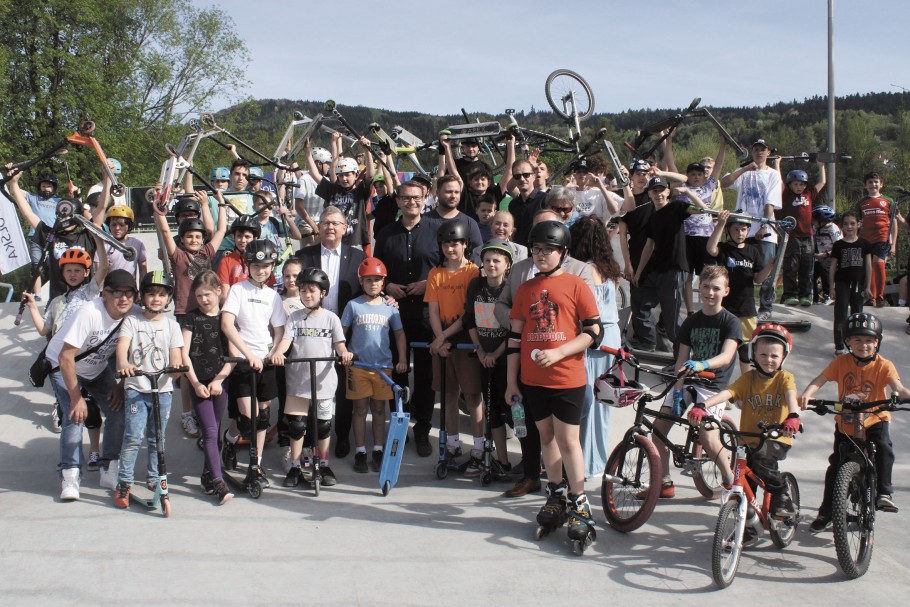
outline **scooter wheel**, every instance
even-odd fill
[[[248,485],[248,492],[251,498],[255,499],[259,499],[262,494],[262,484],[258,481],[254,481]]]
[[[542,540],[549,532],[547,528],[543,526],[538,526],[535,532],[535,539],[538,541]]]
[[[481,477],[481,482],[482,486],[487,486],[491,484],[492,482],[492,473],[486,472],[488,473],[484,473]]]
[[[391,485],[390,481],[386,480],[382,487],[382,494],[384,497],[388,495],[391,489]]]
[[[161,501],[162,512],[164,517],[167,518],[171,515],[171,507],[170,502],[168,497],[163,497]]]
[[[196,441],[196,445],[199,450],[204,450],[204,437],[200,436]]]
[[[441,480],[446,478],[448,474],[448,466],[446,462],[438,462],[435,469],[436,477]]]

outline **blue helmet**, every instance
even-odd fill
[[[833,221],[836,216],[836,212],[832,207],[825,205],[821,205],[813,208],[813,217],[819,219],[823,219],[829,221]]]
[[[116,175],[120,175],[122,172],[122,165],[120,161],[116,159],[112,158],[108,158],[109,164],[113,174]]]
[[[224,166],[220,166],[213,169],[211,175],[210,179],[214,181],[216,180],[221,181],[228,181],[230,178],[230,170]]]
[[[264,177],[264,174],[262,168],[255,166],[251,167],[250,168],[250,177],[252,178],[256,177],[260,178]]]
[[[808,175],[806,171],[800,170],[792,170],[788,172],[786,177],[785,182],[788,186],[792,181],[799,181],[803,182],[808,183]]]

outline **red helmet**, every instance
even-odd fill
[[[387,277],[387,271],[385,266],[381,260],[375,257],[366,257],[361,263],[358,268],[358,277],[361,278],[373,276]]]
[[[792,349],[793,344],[791,334],[784,326],[774,323],[764,323],[757,326],[751,335],[750,346],[751,359],[754,363],[754,347],[759,339],[772,339],[784,345],[784,355],[781,366],[786,359]]]

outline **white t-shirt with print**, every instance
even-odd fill
[[[248,280],[230,286],[231,287],[221,313],[233,313],[240,336],[254,355],[261,357],[267,356],[272,344],[272,339],[269,329],[270,325],[277,328],[285,325],[287,318],[281,299],[277,292],[268,287],[257,287]]]

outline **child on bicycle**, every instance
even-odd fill
[[[287,387],[285,414],[292,448],[291,465],[284,482],[284,487],[296,487],[303,478],[301,459],[304,436],[309,432],[316,432],[320,462],[321,485],[334,486],[338,480],[328,464],[331,430],[337,386],[337,375],[332,361],[317,361],[312,367],[316,377],[316,420],[308,420],[312,396],[310,362],[294,362],[286,369]],[[290,347],[290,358],[327,358],[337,354],[347,366],[354,357],[346,350],[344,333],[338,316],[323,307],[322,303],[330,288],[329,277],[320,268],[305,268],[298,274],[296,282],[304,308],[293,313],[288,320],[285,330],[270,355],[273,365],[284,366],[285,354]]]
[[[792,337],[787,329],[777,324],[765,323],[758,326],[752,336],[749,347],[753,369],[742,375],[724,390],[693,407],[688,416],[690,423],[698,427],[708,415],[721,419],[709,409],[728,400],[740,401],[741,408],[740,430],[746,432],[760,432],[760,422],[771,424],[779,423],[785,426],[780,437],[766,440],[760,450],[749,452],[748,464],[757,477],[763,481],[765,490],[771,494],[770,513],[776,518],[784,520],[794,517],[797,513],[779,469],[778,462],[785,459],[792,444],[792,437],[800,427],[794,374],[781,368],[792,347]],[[717,462],[725,479],[733,479],[727,458],[718,458]],[[749,437],[742,440],[753,449],[760,439]],[[747,527],[744,542],[756,537],[754,529]]]
[[[358,278],[364,294],[347,303],[340,319],[344,331],[350,338],[351,350],[355,352],[361,361],[382,366],[386,375],[391,375],[393,366],[390,338],[390,329],[394,336],[399,362],[393,367],[396,373],[403,374],[408,372],[406,340],[399,312],[396,307],[388,305],[382,292],[387,271],[382,261],[374,257],[366,257],[358,268]],[[376,370],[352,367],[347,370],[347,398],[353,401],[353,427],[355,442],[354,471],[360,473],[369,472],[365,440],[367,411],[372,411],[372,427],[373,443],[369,466],[375,472],[379,472],[382,465],[385,440],[385,416],[386,402],[394,397],[391,388]]]
[[[183,361],[189,368],[185,375],[192,391],[190,396],[195,416],[198,421],[203,441],[204,465],[201,477],[201,485],[205,494],[214,494],[220,506],[234,497],[224,482],[218,446],[219,426],[227,405],[228,394],[224,387],[224,383],[234,366],[232,363],[222,363],[221,358],[229,355],[228,341],[221,328],[220,301],[225,287],[214,271],[206,270],[194,279],[191,290],[199,308],[186,314],[181,321],[184,342]]]
[[[878,354],[882,338],[882,325],[878,318],[868,313],[857,313],[849,316],[845,323],[843,332],[848,353],[836,357],[821,374],[814,378],[799,397],[800,408],[806,409],[814,393],[830,380],[838,383],[838,400],[874,401],[886,399],[886,387],[903,398],[910,398],[910,389],[903,386],[894,364]],[[892,470],[895,459],[890,434],[890,420],[892,415],[888,412],[870,408],[863,423],[867,440],[876,445],[877,491],[876,508],[888,512],[897,512],[898,508],[893,500]],[[847,442],[853,431],[852,425],[846,424],[843,416],[837,415],[833,449],[826,472],[823,497],[817,517],[810,527],[813,532],[823,531],[831,521],[834,484],[837,471],[841,464],[840,457],[841,444]]]
[[[139,290],[144,312],[140,315],[130,315],[126,317],[121,328],[116,351],[117,363],[120,375],[126,378],[124,401],[125,424],[114,503],[117,508],[127,508],[134,476],[134,468],[143,437],[147,435],[148,453],[148,472],[147,485],[151,490],[158,485],[158,449],[164,450],[164,434],[171,407],[173,385],[170,377],[160,379],[158,385],[159,414],[162,431],[162,444],[158,445],[154,431],[152,386],[149,377],[133,377],[136,370],[155,372],[169,366],[181,366],[183,337],[177,322],[164,314],[164,309],[169,303],[174,290],[172,277],[160,270],[147,273],[141,280]]]
[[[569,509],[569,538],[576,541],[593,538],[594,524],[584,486],[584,458],[579,436],[580,420],[587,384],[583,350],[600,345],[603,331],[595,298],[591,289],[582,279],[566,272],[562,267],[568,254],[570,236],[568,228],[559,221],[541,221],[531,228],[529,242],[537,274],[519,286],[510,312],[511,328],[506,352],[508,377],[506,401],[510,403],[523,400],[539,431],[542,453],[548,476],[547,501],[538,515],[538,523],[558,527]],[[525,466],[534,466],[536,462],[525,461]]]
[[[830,255],[830,296],[834,301],[834,335],[835,357],[846,353],[843,335],[843,325],[848,315],[863,312],[864,295],[872,300],[871,282],[872,268],[872,247],[867,241],[858,237],[859,223],[858,213],[854,211],[846,211],[841,218],[843,237],[833,244]]]
[[[429,323],[434,336],[429,348],[434,360],[433,390],[440,391],[442,383],[442,363],[441,358],[445,357],[446,418],[444,422],[447,433],[447,455],[450,460],[460,455],[458,396],[462,392],[470,416],[473,439],[471,458],[465,471],[465,476],[478,476],[480,472],[484,435],[481,403],[480,364],[468,351],[452,348],[453,344],[471,343],[462,321],[469,282],[479,275],[479,268],[466,258],[470,234],[466,224],[456,219],[448,219],[438,226],[437,239],[443,258],[443,264],[429,271],[424,299],[429,308]]]
[[[735,362],[736,352],[741,340],[741,326],[739,320],[730,312],[722,307],[722,302],[729,292],[729,277],[725,268],[717,265],[705,265],[699,277],[699,293],[702,303],[702,309],[687,318],[680,329],[679,352],[675,366],[679,373],[689,374],[712,370],[716,376],[701,385],[690,387],[695,391],[696,399],[685,388],[685,378],[679,378],[672,393],[668,394],[662,408],[663,413],[681,416],[689,403],[704,400],[725,389],[730,380]],[[656,439],[655,445],[661,458],[663,475],[660,493],[660,498],[672,498],[675,494],[675,487],[670,475],[670,451],[662,441]],[[699,436],[706,453],[715,460],[722,449],[717,431],[702,431]],[[655,419],[654,427],[666,436],[673,424],[669,420]],[[711,414],[720,419],[723,413],[723,402],[727,399],[720,399]],[[722,469],[722,482],[732,483],[732,472]]]

